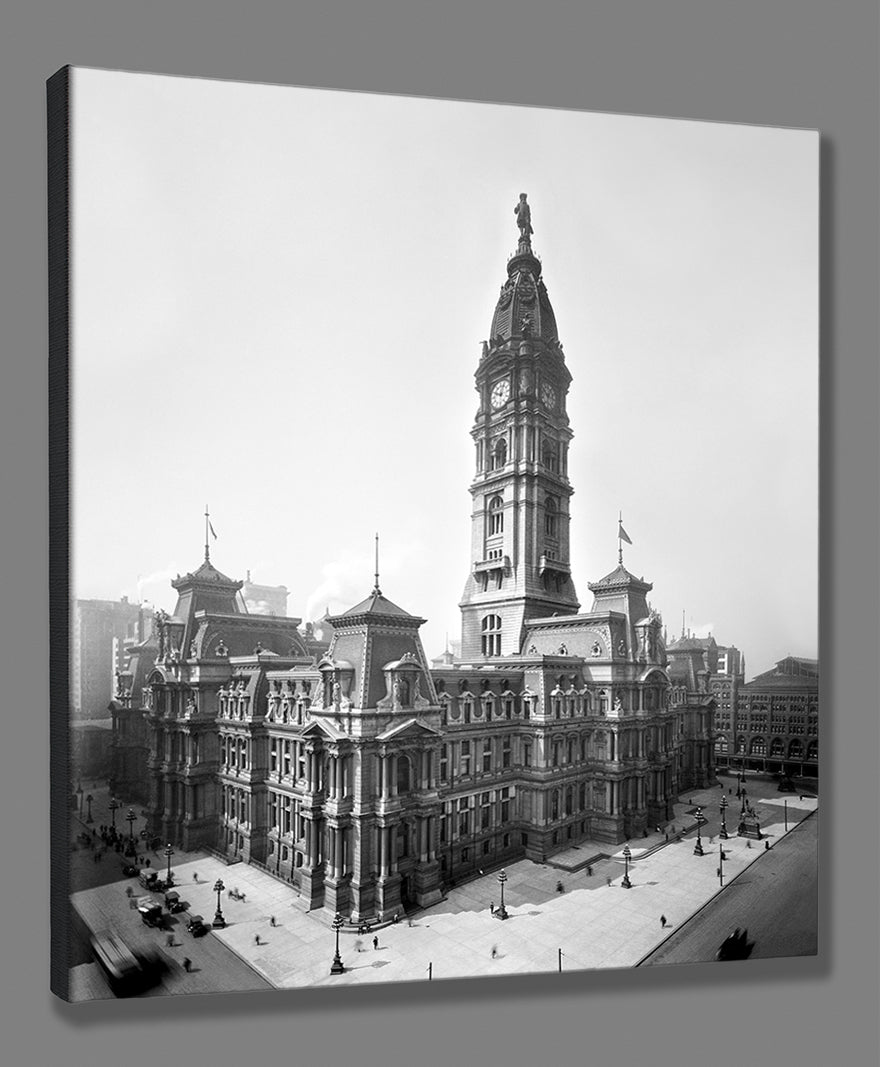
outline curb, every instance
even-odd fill
[[[639,967],[684,928],[714,901],[741,876],[750,870],[751,866],[765,855],[765,850],[757,850],[757,853],[750,863],[739,872],[725,885],[720,887],[695,911],[635,963],[632,967]],[[779,837],[780,841],[792,833],[795,828],[813,816],[818,811],[818,807],[811,811],[802,819]]]

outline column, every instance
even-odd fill
[[[335,856],[334,860],[336,877],[341,878],[344,872],[343,857],[344,829],[341,827],[336,827],[334,831],[334,836]]]
[[[384,753],[379,756],[381,791],[381,796],[383,800],[387,800],[389,796],[389,774],[390,768],[389,761],[390,757]]]

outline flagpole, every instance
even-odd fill
[[[619,564],[622,565],[623,563],[622,536],[621,538],[622,522],[622,510],[619,513],[618,545],[619,553]]]
[[[206,503],[205,516],[205,563],[209,562],[209,513],[208,506]]]

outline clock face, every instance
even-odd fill
[[[545,406],[549,408],[555,408],[556,402],[556,394],[553,386],[548,383],[544,383],[541,392],[542,400]]]
[[[503,379],[496,382],[491,392],[491,403],[493,408],[498,409],[508,401],[510,393],[510,385],[508,379]]]

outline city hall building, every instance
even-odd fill
[[[331,640],[325,651],[308,644],[296,618],[247,614],[238,595],[241,584],[216,571],[207,551],[199,569],[174,581],[179,600],[172,616],[157,614],[149,667],[142,652],[137,676],[122,672],[116,701],[120,722],[134,711],[146,723],[150,826],[161,839],[257,865],[295,887],[305,907],[326,907],[357,920],[431,904],[455,881],[523,857],[540,861],[585,839],[616,846],[669,819],[680,789],[714,781],[712,671],[688,648],[667,651],[663,622],[648,600],[653,585],[625,569],[622,548],[606,575],[589,584],[589,610],[582,611],[570,565],[568,389],[572,380],[538,259],[532,249],[528,202],[522,196],[517,211],[520,240],[507,268],[475,375],[479,407],[471,433],[474,443],[470,553],[461,600],[461,655],[430,666],[418,635],[423,621],[383,593],[378,576],[364,601],[324,621]]]

